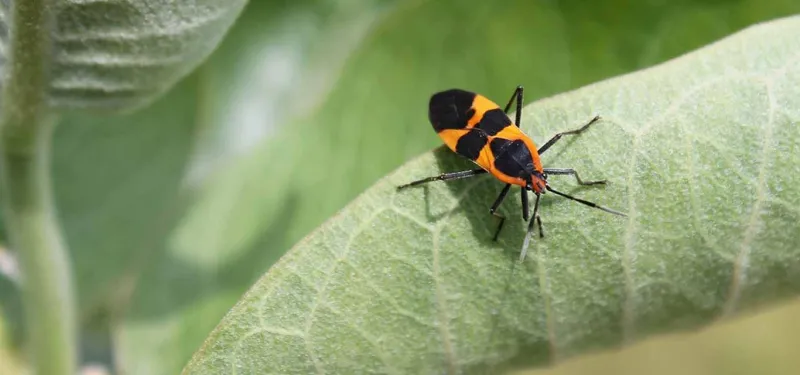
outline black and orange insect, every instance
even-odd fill
[[[580,185],[590,185],[605,184],[607,180],[583,181],[575,169],[569,168],[543,168],[539,157],[565,135],[576,135],[582,133],[599,120],[598,115],[579,128],[557,134],[537,149],[535,143],[519,129],[523,97],[523,86],[517,86],[504,110],[482,95],[458,89],[451,89],[434,94],[429,101],[429,121],[444,143],[454,152],[473,161],[482,168],[442,174],[416,181],[397,187],[401,189],[434,181],[446,181],[466,178],[489,173],[506,184],[488,211],[500,220],[493,238],[496,242],[506,218],[496,212],[513,184],[521,187],[522,214],[524,221],[528,221],[530,208],[527,191],[533,191],[536,196],[532,216],[528,225],[520,260],[524,260],[534,223],[538,223],[540,238],[544,237],[541,220],[538,212],[540,196],[548,191],[574,201],[615,215],[626,216],[625,214],[555,190],[547,182],[548,175],[573,175]],[[516,100],[515,122],[511,121],[506,112]]]

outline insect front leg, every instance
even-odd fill
[[[596,116],[587,123],[581,127],[577,129],[572,130],[559,133],[554,136],[549,140],[545,144],[539,148],[538,153],[541,155],[548,149],[565,135],[576,135],[581,133],[587,129],[593,124],[600,120],[600,116]]]
[[[587,185],[606,184],[607,180],[584,181],[580,177],[577,171],[571,168],[544,168],[543,170],[545,174],[552,175],[573,175],[576,179],[579,185]]]
[[[490,208],[490,214],[498,218],[500,221],[496,230],[493,236],[493,241],[497,241],[500,232],[504,224],[505,220],[504,216],[496,212],[496,211],[505,198],[512,184],[506,184],[505,186],[498,196],[495,201]]]

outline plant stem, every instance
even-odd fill
[[[77,369],[77,343],[75,306],[71,270],[68,253],[62,241],[50,188],[50,160],[51,140],[56,120],[47,106],[48,62],[51,57],[51,0],[24,0],[10,2],[10,39],[7,48],[9,61],[3,86],[0,120],[0,177],[2,182],[3,206],[11,248],[16,252],[21,266],[23,301],[26,314],[26,328],[32,363],[38,374],[73,375]]]

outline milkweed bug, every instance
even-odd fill
[[[523,95],[523,86],[517,86],[504,110],[482,95],[458,89],[451,89],[434,94],[429,101],[429,121],[444,143],[454,152],[473,161],[482,168],[442,174],[415,181],[398,187],[398,190],[434,181],[445,181],[467,178],[488,173],[506,184],[489,209],[490,214],[501,220],[493,237],[496,242],[506,218],[496,212],[512,185],[521,186],[522,217],[528,221],[530,211],[527,191],[533,191],[536,197],[519,260],[524,260],[534,223],[538,224],[540,238],[544,238],[541,219],[538,213],[540,196],[548,191],[560,196],[609,213],[625,217],[624,213],[561,192],[552,188],[547,181],[548,175],[573,175],[579,185],[592,185],[605,184],[607,180],[583,181],[576,170],[569,168],[543,168],[539,157],[564,136],[581,134],[600,119],[598,115],[579,128],[558,133],[537,149],[532,140],[520,130]],[[511,122],[507,112],[516,100],[515,122]]]

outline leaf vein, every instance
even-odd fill
[[[736,311],[742,291],[743,285],[746,281],[752,244],[761,226],[761,208],[766,199],[767,164],[771,149],[772,140],[775,124],[775,116],[777,105],[771,80],[766,80],[766,87],[769,106],[767,122],[763,132],[762,148],[760,154],[761,159],[759,163],[756,190],[756,198],[751,208],[751,212],[747,222],[745,232],[736,258],[733,267],[733,273],[726,303],[723,310],[723,316],[727,316]]]
[[[733,74],[729,72],[708,80],[693,86],[684,91],[673,100],[671,102],[669,106],[653,118],[646,122],[646,125],[640,127],[636,135],[642,136],[657,125],[663,122],[662,120],[670,118],[685,104],[698,93],[707,88],[728,80],[739,79],[746,79],[761,80],[766,76],[762,73],[742,74]]]
[[[545,259],[544,252],[541,247],[537,245],[536,253],[537,255],[537,268],[539,287],[543,302],[543,310],[545,325],[547,333],[547,340],[549,345],[550,351],[549,355],[552,363],[557,363],[559,355],[555,323],[551,303],[551,296],[545,263]]]
[[[632,147],[631,159],[628,165],[628,170],[626,182],[628,189],[628,224],[625,231],[625,238],[623,251],[621,259],[621,264],[624,275],[624,284],[625,292],[621,320],[623,344],[628,344],[635,334],[635,319],[634,315],[635,301],[635,283],[633,279],[633,265],[635,254],[635,234],[637,229],[636,220],[637,214],[635,200],[635,176],[638,152],[641,148],[641,136],[634,136],[634,141]]]
[[[328,303],[323,302],[324,307],[337,316],[347,325],[361,336],[373,347],[373,351],[383,363],[387,367],[386,372],[395,374],[400,372],[398,369],[391,365],[389,360],[385,356],[383,349],[378,342],[378,340],[374,338],[361,328],[362,327],[351,319],[351,315],[343,313]]]
[[[433,272],[437,305],[437,313],[439,322],[438,326],[447,362],[448,373],[453,374],[458,373],[457,364],[450,332],[449,331],[449,322],[447,305],[440,275],[440,256],[439,241],[440,231],[438,230],[433,233]]]
[[[79,32],[69,33],[64,32],[53,36],[54,40],[61,42],[79,42],[84,43],[88,41],[100,41],[119,42],[120,40],[131,41],[143,40],[149,38],[158,38],[169,39],[198,32],[197,30],[219,21],[226,20],[227,13],[231,11],[228,7],[220,7],[211,12],[196,13],[191,19],[174,19],[169,23],[169,27],[159,27],[160,25],[152,24],[148,27],[134,28],[102,28],[96,27],[89,29],[84,29]]]
[[[361,269],[349,261],[345,261],[348,266],[365,281],[366,286],[374,291],[378,296],[390,304],[396,311],[402,315],[410,318],[417,322],[421,325],[432,328],[435,326],[425,320],[425,319],[402,307],[400,303],[395,298],[378,287],[370,277],[362,272]],[[365,298],[369,298],[369,296],[365,296]]]
[[[304,330],[304,334],[308,335],[313,325],[315,315],[321,303],[333,277],[333,275],[341,261],[337,260],[332,262],[320,289],[318,289],[312,306],[308,316]],[[369,226],[376,217],[386,210],[376,210],[367,218],[359,223],[349,238],[342,254],[338,259],[343,259],[347,257],[352,248],[352,241],[365,230]],[[320,362],[314,354],[309,340],[306,340],[306,349],[316,369],[318,374],[324,374],[325,372]]]
[[[698,195],[696,184],[692,183],[686,184],[689,201],[693,213],[690,220],[694,226],[695,230],[699,234],[706,246],[713,248],[717,247],[716,241],[708,235],[704,225],[702,225],[700,215],[697,214],[702,211],[701,199]],[[692,180],[696,179],[696,169],[694,163],[694,156],[692,144],[694,140],[691,132],[683,129],[684,135],[684,146],[686,150],[686,156],[685,165],[687,170],[686,175]]]

